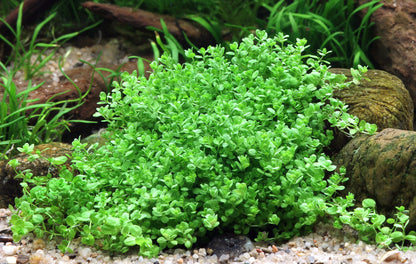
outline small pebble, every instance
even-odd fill
[[[17,256],[17,263],[22,264],[30,263],[29,262],[29,255],[25,255],[21,254]]]
[[[297,246],[296,242],[292,241],[291,241],[286,244],[290,247],[296,247]]]
[[[16,264],[17,262],[17,258],[14,256],[8,256],[10,257],[6,257],[6,260],[7,264]]]
[[[313,256],[309,256],[308,255],[307,260],[309,263],[314,263],[315,261],[315,257]]]
[[[228,262],[229,258],[230,260],[230,255],[228,254],[224,254],[220,256],[222,257],[219,258],[219,262],[224,263]]]
[[[41,239],[35,239],[33,242],[32,247],[34,251],[35,251],[39,249],[43,249],[45,248],[45,244],[43,240]]]
[[[365,247],[365,251],[369,253],[370,252],[374,250],[370,245],[368,245]]]
[[[329,244],[326,242],[325,242],[321,244],[321,248],[323,251],[327,251],[329,247]]]
[[[3,251],[6,256],[10,256],[18,254],[17,253],[18,247],[14,245],[7,245],[3,247]]]
[[[185,254],[185,250],[183,249],[178,249],[180,248],[176,249],[175,249],[173,254],[176,255],[181,255]]]
[[[251,257],[249,253],[243,253],[243,254],[239,256],[239,259],[244,262],[246,262],[249,258],[250,260],[250,256]]]
[[[207,252],[205,248],[200,248],[198,252],[200,256],[205,257],[207,254]]]
[[[208,248],[207,247],[206,251],[208,255],[212,255],[213,251],[212,249]]]
[[[402,261],[402,257],[400,252],[396,250],[392,250],[394,251],[389,251],[384,254],[383,255],[380,259],[379,262],[388,262],[397,261],[401,262]]]
[[[85,259],[86,259],[91,256],[92,251],[91,250],[90,248],[81,248],[78,252],[79,255]]]

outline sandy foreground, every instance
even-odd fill
[[[416,263],[416,250],[410,250],[405,252],[393,249],[389,250],[379,249],[373,245],[369,245],[359,241],[357,242],[353,231],[347,229],[341,230],[334,230],[329,224],[318,224],[314,233],[301,237],[296,237],[284,244],[272,245],[267,245],[250,241],[225,253],[217,254],[210,248],[199,248],[190,250],[180,249],[171,250],[162,252],[157,258],[143,258],[133,251],[125,254],[115,255],[82,245],[76,240],[71,245],[73,253],[61,253],[57,247],[57,241],[45,241],[41,239],[36,239],[30,236],[17,243],[11,241],[10,227],[8,223],[11,213],[8,209],[0,209],[0,264],[19,263],[41,264],[86,263],[150,263],[154,264],[215,263],[289,263],[304,264],[319,263],[326,264],[335,263],[340,264],[355,263],[359,264],[386,263]]]

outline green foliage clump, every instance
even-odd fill
[[[351,211],[346,208],[354,206],[354,195],[350,193],[345,198],[341,197],[334,198],[333,201],[327,204],[326,212],[330,215],[335,216],[333,224],[335,228],[342,229],[344,225],[348,225],[358,232],[358,235],[361,240],[367,243],[376,243],[381,248],[392,248],[392,244],[397,248],[401,250],[407,250],[413,248],[408,245],[416,245],[416,232],[413,230],[407,233],[406,232],[406,228],[409,223],[409,211],[402,206],[396,207],[396,212],[393,217],[386,219],[386,216],[376,213],[376,202],[372,199],[364,199],[362,202],[362,207],[357,207]]]
[[[156,255],[161,249],[179,246],[190,247],[210,231],[221,232],[231,231],[240,234],[259,231],[270,231],[274,239],[284,240],[311,230],[318,217],[323,216],[333,194],[342,188],[343,177],[335,172],[327,179],[324,175],[336,168],[322,150],[334,139],[328,124],[349,130],[350,134],[375,132],[376,127],[349,115],[345,104],[332,97],[333,90],[346,87],[345,76],[330,73],[326,64],[321,57],[302,54],[306,46],[306,40],[298,40],[295,45],[286,45],[283,33],[269,39],[265,31],[257,31],[255,35],[250,35],[240,43],[232,43],[228,52],[220,46],[185,51],[189,62],[178,64],[171,56],[163,55],[159,61],[150,64],[154,72],[148,79],[134,75],[123,74],[121,84],[116,83],[111,94],[100,94],[103,105],[96,114],[108,120],[107,143],[100,147],[94,146],[89,149],[78,141],[74,141],[73,168],[77,175],[64,168],[60,177],[45,181],[28,173],[24,176],[24,195],[15,201],[19,211],[12,217],[15,241],[32,230],[39,236],[62,236],[64,240],[60,247],[64,251],[75,236],[80,236],[84,244],[97,245],[106,250],[125,252],[132,246],[140,245],[140,254],[147,256]]]

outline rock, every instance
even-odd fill
[[[13,178],[16,174],[12,167],[8,164],[8,160],[0,160],[0,190],[1,198],[6,199],[7,202],[12,203],[15,197],[22,195],[22,190],[20,184],[21,180]],[[34,161],[28,161],[28,155],[21,153],[11,159],[16,158],[21,164],[16,169],[19,171],[23,171],[29,169],[32,171],[35,176],[46,176],[49,172],[53,178],[59,175],[59,170],[50,166],[50,163],[45,159],[38,159]],[[56,142],[42,144],[34,147],[34,153],[38,150],[41,151],[43,157],[51,158],[52,157],[66,156],[72,152],[72,146],[68,144]],[[64,165],[69,166],[70,162],[69,158]],[[7,207],[7,205],[3,205],[0,207]],[[4,197],[10,198],[8,200]]]
[[[22,255],[18,255],[17,258],[17,263],[20,264],[24,264],[29,263],[29,257],[30,256],[26,255],[20,254]]]
[[[373,136],[363,135],[352,139],[339,153],[333,160],[335,165],[340,166],[345,166],[349,180],[344,184],[346,188],[345,193],[351,192],[355,194],[356,204],[360,204],[363,199],[368,198],[373,198],[377,203],[377,211],[390,216],[397,212],[395,206],[403,206],[409,210],[410,222],[408,228],[416,228],[416,132],[396,129],[387,128]]]
[[[230,255],[228,254],[224,254],[219,258],[219,262],[222,263],[228,263],[230,259]]]
[[[376,124],[380,131],[386,128],[394,128],[406,130],[413,130],[413,125],[414,107],[409,93],[401,80],[397,77],[384,71],[378,70],[370,70],[363,76],[370,80],[361,80],[359,85],[351,85],[348,89],[336,90],[334,96],[349,105],[349,113],[370,123]],[[334,68],[329,71],[338,74],[344,74],[350,82],[352,76],[349,69],[344,69]]]
[[[3,253],[7,256],[12,256],[17,254],[18,248],[17,246],[13,245],[7,245],[2,248],[3,249]]]
[[[106,129],[104,128],[97,131],[98,132],[93,132],[92,134],[85,138],[81,140],[81,143],[87,143],[88,145],[89,146],[93,144],[98,143],[98,146],[102,146],[108,141],[102,136],[106,131]]]
[[[209,242],[207,247],[212,250],[212,253],[220,258],[224,255],[228,255],[228,258],[232,258],[236,257],[245,252],[248,252],[254,249],[254,245],[248,237],[244,236],[239,236],[231,234],[226,234],[228,235],[223,235],[215,237]]]
[[[349,105],[349,113],[357,117],[361,120],[376,124],[379,131],[388,128],[394,128],[408,130],[413,130],[414,107],[411,99],[409,93],[399,78],[384,71],[378,70],[369,70],[364,77],[370,80],[362,80],[359,85],[352,85],[348,88],[340,90],[334,91],[334,96]],[[331,145],[331,149],[335,154],[351,139],[336,131],[334,140]],[[334,68],[329,71],[338,74],[344,74],[349,80],[353,79],[349,69]]]
[[[384,262],[386,263],[393,262],[393,263],[397,261],[400,263],[403,263],[407,260],[405,259],[404,259],[401,252],[397,250],[391,250],[382,255],[379,259],[379,263],[383,263]]]
[[[17,262],[17,258],[14,256],[9,256],[5,258],[7,264],[16,264]]]
[[[371,55],[378,68],[380,68],[399,77],[404,83],[410,94],[415,105],[416,105],[416,15],[416,1],[412,0],[382,0],[383,6],[375,11],[371,17],[371,21],[375,23],[374,30],[374,35],[381,37],[374,42],[370,50]],[[360,0],[359,5],[368,2],[367,0]]]
[[[50,255],[45,253],[43,250],[38,250],[30,256],[29,263],[32,264],[41,264],[46,263],[44,264],[54,263],[54,261]]]

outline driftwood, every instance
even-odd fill
[[[57,0],[25,0],[22,10],[22,24],[24,24],[32,22],[39,16],[44,12],[48,10]],[[18,17],[19,7],[14,8],[5,19],[5,22],[13,28],[15,28]],[[5,23],[0,22],[0,34],[4,36],[5,38],[13,43],[14,36]],[[3,62],[10,52],[11,48],[3,42],[0,45],[0,57]]]
[[[162,15],[138,9],[117,6],[110,4],[102,4],[89,1],[82,4],[82,6],[90,11],[98,14],[105,18],[117,21],[123,24],[127,24],[140,30],[147,30],[147,27],[154,27],[162,30],[161,21],[162,18],[170,33],[180,42],[184,43],[185,39],[183,33],[194,43],[200,45],[204,45],[213,43],[213,38],[207,30],[201,27],[198,27],[186,20],[177,18],[167,15]]]
[[[25,0],[24,3],[22,11],[22,20],[23,24],[27,23],[32,21],[42,13],[48,10],[57,0]],[[19,7],[14,8],[10,13],[5,19],[6,22],[13,27],[15,27],[16,23],[18,17]],[[2,23],[0,23],[0,30],[3,31],[5,27],[7,26]]]

